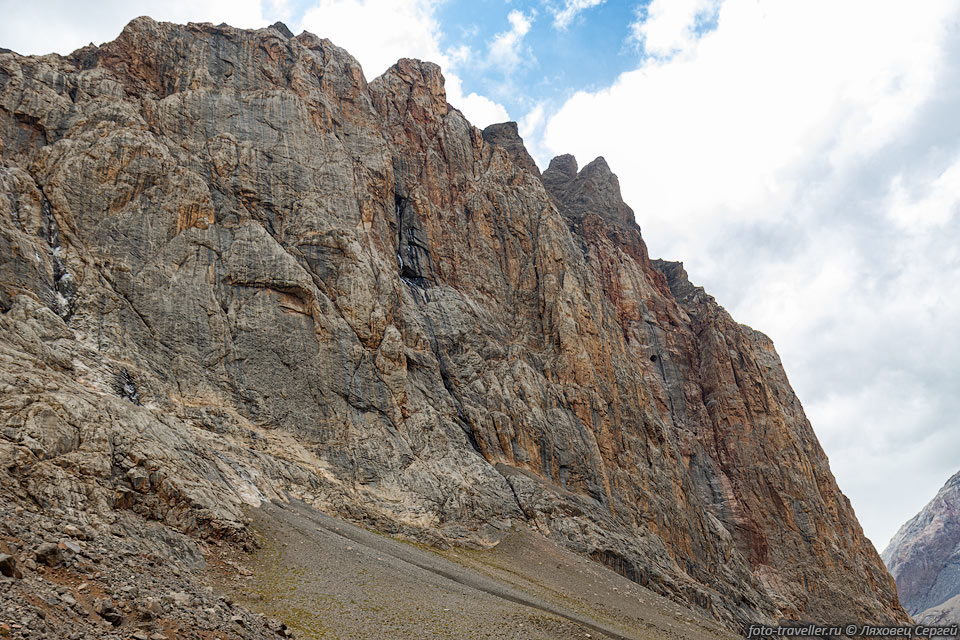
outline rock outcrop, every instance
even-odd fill
[[[173,25],[139,17],[113,42],[62,57],[0,54],[0,485],[31,509],[94,530],[129,512],[188,534],[244,541],[243,505],[289,496],[382,530],[437,544],[494,545],[515,520],[679,602],[703,609],[729,626],[783,619],[906,621],[890,577],[856,521],[767,337],[735,321],[676,264],[651,260],[614,174],[601,157],[579,170],[573,157],[561,156],[540,176],[511,124],[476,130],[447,99],[437,65],[405,59],[369,83],[354,58],[328,40],[278,27],[247,31],[207,24]]]
[[[509,155],[514,164],[534,175],[540,176],[539,169],[527,150],[520,136],[517,123],[512,121],[490,125],[483,130],[482,134],[485,141],[503,148]]]
[[[900,599],[904,607],[919,623],[932,624],[935,619],[937,624],[960,623],[960,553],[960,472],[949,479],[934,498],[915,516],[901,527],[882,554],[883,560],[896,581]]]

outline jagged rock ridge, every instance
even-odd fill
[[[376,527],[437,543],[494,544],[514,519],[674,599],[703,609],[731,626],[787,618],[905,621],[892,582],[837,485],[768,337],[736,323],[674,263],[652,261],[607,162],[599,158],[578,171],[573,157],[557,157],[541,179],[511,124],[478,131],[447,101],[439,67],[405,59],[368,84],[356,60],[329,41],[275,27],[250,32],[207,24],[173,25],[139,17],[111,44],[80,49],[67,57],[0,55],[0,319],[1,484],[92,526],[125,508],[189,533],[243,538],[242,505],[289,495]]]
[[[882,554],[883,560],[896,581],[900,599],[905,609],[919,621],[928,624],[951,622],[960,623],[960,575],[960,472],[949,479],[933,499],[915,516],[901,527]]]

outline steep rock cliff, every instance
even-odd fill
[[[905,609],[920,622],[934,618],[941,621],[960,622],[960,569],[960,472],[951,477],[932,500],[915,516],[901,527],[882,554],[883,560],[896,581],[900,599]]]
[[[680,602],[703,608],[730,626],[781,619],[904,621],[894,586],[837,485],[768,337],[735,322],[674,263],[652,261],[613,174],[601,157],[579,170],[572,156],[559,156],[541,178],[511,124],[478,131],[447,100],[438,66],[405,59],[368,84],[356,60],[327,40],[274,27],[250,32],[208,24],[172,25],[139,17],[113,42],[61,57],[0,54],[0,390],[0,484],[38,505],[93,527],[125,508],[185,532],[243,539],[242,505],[294,495],[328,511],[434,544],[494,545],[514,519]]]

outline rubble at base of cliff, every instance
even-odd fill
[[[128,512],[116,512],[96,525],[72,524],[63,512],[35,510],[11,502],[9,497],[0,501],[0,553],[11,557],[16,567],[10,576],[0,576],[0,639],[95,640],[196,640],[227,637],[238,640],[259,640],[295,637],[284,623],[240,607],[205,584],[205,557],[216,557],[222,544],[195,540]]]
[[[428,544],[491,549],[515,523],[733,629],[787,618],[860,616],[874,623],[907,621],[891,580],[842,493],[769,338],[737,323],[711,296],[689,282],[681,264],[652,260],[614,172],[601,157],[580,167],[573,156],[560,156],[540,175],[513,123],[477,130],[447,100],[442,71],[433,63],[404,58],[369,82],[355,59],[331,41],[276,25],[254,31],[207,23],[173,24],[140,17],[113,41],[62,56],[23,56],[0,50],[0,458],[2,614],[12,636],[151,637],[273,637],[284,630],[206,592],[201,571],[219,539],[244,544],[244,509],[289,496],[350,521]]]

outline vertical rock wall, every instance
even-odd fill
[[[433,542],[492,545],[515,519],[676,600],[703,608],[730,625],[788,618],[905,621],[892,583],[836,483],[768,337],[735,322],[675,264],[651,260],[615,177],[601,157],[579,170],[572,156],[560,156],[541,177],[511,125],[479,132],[447,100],[438,66],[405,59],[368,84],[356,60],[327,40],[274,27],[251,32],[207,24],[173,25],[139,17],[113,42],[61,57],[0,54],[0,318],[7,330],[0,339],[4,472],[30,495],[44,492],[43,479],[65,474],[109,508],[132,508],[185,531],[243,531],[238,505],[292,493],[330,511]],[[97,409],[110,414],[92,424],[84,417]],[[53,380],[64,396],[44,391]],[[16,382],[24,366],[31,384]]]

